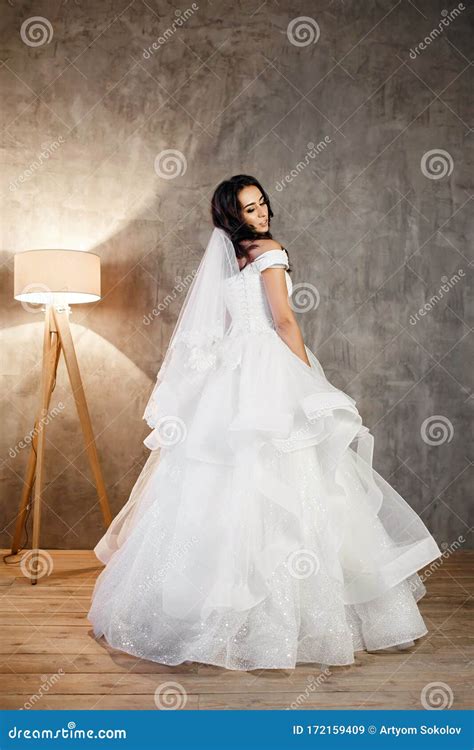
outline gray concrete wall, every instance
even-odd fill
[[[158,0],[31,2],[13,1],[2,6],[2,270],[2,546],[9,547],[28,454],[21,442],[32,428],[38,397],[43,316],[13,300],[13,255],[26,249],[63,247],[92,250],[101,256],[103,299],[97,304],[74,307],[71,322],[113,514],[123,506],[149,452],[141,442],[149,431],[141,417],[184,295],[167,298],[196,266],[210,230],[209,198],[217,182],[239,171],[256,175],[269,190],[275,213],[273,233],[289,250],[294,270],[292,283],[304,285],[295,300],[306,344],[317,354],[330,381],[352,396],[375,439],[374,465],[422,517],[441,544],[451,545],[458,536],[467,537],[472,468],[469,459],[469,399],[473,357],[469,357],[469,257],[472,219],[472,17],[441,2],[267,2],[202,2],[182,7],[179,19],[173,4]],[[65,404],[48,427],[42,548],[91,548],[102,534],[101,517],[62,361],[51,405]],[[147,326],[143,320],[161,302],[165,309]],[[42,16],[35,30],[30,18]]]

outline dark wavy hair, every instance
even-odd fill
[[[253,245],[252,241],[258,239],[273,239],[270,229],[270,221],[274,214],[271,208],[269,196],[256,178],[248,175],[235,175],[230,178],[221,182],[215,190],[211,200],[211,213],[214,226],[225,231],[233,243],[237,258],[246,258],[248,252]],[[260,190],[268,207],[268,218],[269,230],[264,233],[258,233],[243,220],[241,208],[238,199],[238,194],[241,189],[250,186],[255,186]]]

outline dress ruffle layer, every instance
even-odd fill
[[[420,517],[372,467],[373,438],[361,419],[353,399],[329,383],[314,353],[306,348],[311,368],[298,358],[272,329],[260,333],[232,335],[223,340],[210,363],[197,362],[195,371],[182,395],[160,386],[146,418],[153,430],[144,442],[152,450],[128,501],[94,549],[99,559],[108,564],[97,580],[89,616],[96,636],[103,634],[112,646],[150,660],[173,665],[186,660],[216,664],[230,669],[291,668],[301,661],[339,665],[352,663],[357,649],[375,650],[414,640],[428,632],[416,604],[426,590],[416,572],[442,554]]]

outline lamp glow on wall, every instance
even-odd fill
[[[112,519],[105,486],[101,471],[84,390],[69,324],[70,305],[94,302],[100,300],[100,257],[94,253],[62,249],[21,251],[14,256],[14,296],[27,310],[29,305],[44,304],[45,320],[43,344],[43,357],[40,390],[40,404],[36,418],[24,485],[13,540],[11,553],[16,556],[20,551],[21,536],[26,525],[34,484],[33,509],[33,528],[32,549],[27,574],[33,585],[41,575],[42,555],[39,547],[42,491],[44,480],[45,429],[52,392],[55,386],[58,361],[62,350],[84,437],[87,454],[89,459],[106,528]]]

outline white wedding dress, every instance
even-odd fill
[[[161,664],[176,665],[186,660],[212,664],[232,669],[293,668],[298,663],[351,664],[358,649],[376,650],[410,642],[428,633],[416,603],[427,591],[416,572],[442,554],[425,525],[402,497],[372,468],[373,437],[363,423],[352,398],[328,382],[315,355],[306,347],[310,367],[292,352],[276,332],[260,272],[272,265],[288,267],[286,251],[273,249],[262,254],[227,283],[225,301],[232,320],[230,330],[211,355],[193,349],[193,372],[179,396],[162,390],[169,417],[157,420],[158,403],[151,399],[144,416],[152,430],[144,442],[152,450],[128,500],[94,550],[105,566],[97,579],[88,616],[96,637],[103,635],[112,647]],[[292,292],[291,276],[286,272],[288,294]]]

